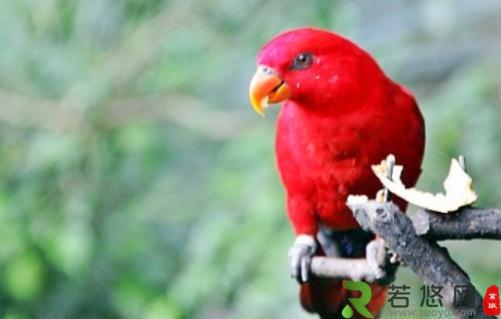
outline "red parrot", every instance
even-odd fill
[[[340,309],[344,305],[349,294],[338,281],[320,280],[309,275],[311,260],[314,255],[327,254],[332,250],[345,257],[364,257],[366,244],[374,237],[362,231],[345,203],[349,194],[364,194],[373,198],[381,185],[370,169],[370,165],[378,163],[391,153],[395,155],[398,163],[405,167],[402,178],[406,186],[413,186],[418,179],[424,150],[424,121],[414,97],[407,89],[391,80],[368,53],[349,40],[329,31],[313,28],[300,28],[277,35],[262,48],[257,57],[257,71],[251,82],[249,94],[252,106],[261,115],[269,103],[284,102],[279,114],[276,129],[275,149],[277,164],[286,193],[286,210],[297,237],[289,252],[290,273],[301,283],[301,303],[307,310],[319,313],[322,318],[338,318]],[[372,300],[368,307],[375,316],[382,310],[387,295],[384,287],[372,284]],[[397,198],[397,203],[404,212],[407,204]],[[332,242],[320,240],[322,234]]]

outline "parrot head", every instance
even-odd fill
[[[258,114],[263,115],[269,104],[290,100],[308,108],[326,111],[340,111],[340,108],[348,108],[353,105],[361,105],[360,99],[367,98],[360,92],[370,92],[367,88],[374,84],[382,72],[373,59],[364,51],[348,40],[332,32],[314,28],[301,28],[285,32],[276,36],[263,47],[257,57],[257,70],[250,83],[249,96],[252,106]]]

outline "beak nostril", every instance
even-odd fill
[[[271,68],[267,66],[262,66],[261,68],[261,72],[268,75],[275,74],[275,71]]]

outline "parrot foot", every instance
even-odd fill
[[[295,278],[299,283],[308,282],[310,278],[311,264],[312,258],[315,253],[317,247],[314,237],[306,235],[299,235],[290,249],[288,254],[290,271],[291,277]]]
[[[380,284],[386,285],[394,281],[396,272],[399,264],[392,259],[393,254],[389,251],[385,244],[384,240],[381,238],[376,238],[368,243],[366,247],[366,257],[367,263],[370,269],[376,274],[377,282]]]

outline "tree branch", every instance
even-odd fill
[[[333,278],[340,279],[349,278],[353,280],[363,280],[367,282],[374,282],[383,285],[388,284],[394,281],[395,275],[398,268],[398,262],[392,259],[393,253],[389,253],[385,243],[381,238],[373,240],[366,245],[366,258],[355,258],[325,257],[314,257],[312,261],[311,270],[314,275],[321,278]]]
[[[430,240],[465,239],[463,240],[476,239],[501,239],[501,210],[497,209],[486,209],[470,207],[465,207],[453,213],[443,214],[421,209],[414,213],[411,218],[412,222],[417,234],[425,237]]]
[[[501,222],[501,211],[492,209],[465,208],[456,213],[445,214],[431,213],[421,209],[412,220],[400,211],[396,205],[390,202],[369,201],[364,203],[349,204],[359,225],[366,230],[370,230],[384,240],[389,250],[395,252],[404,263],[409,267],[428,285],[441,286],[444,305],[455,313],[458,318],[492,318],[484,316],[482,306],[482,297],[472,284],[468,276],[462,268],[452,259],[447,250],[436,243],[435,239],[448,239],[499,238],[499,226]],[[348,260],[335,258],[315,257],[312,263],[312,272],[319,277],[350,278],[356,280],[365,280],[371,282],[376,282],[381,278],[370,265],[370,259],[365,260],[355,259]],[[471,294],[454,296],[456,287],[466,287]],[[457,306],[465,303],[469,305],[469,309],[474,310],[474,316],[457,310],[465,310]]]
[[[314,257],[312,261],[311,268],[312,273],[321,278],[337,278],[335,279],[349,278],[353,280],[362,280],[368,282],[375,282],[377,279],[377,275],[375,271],[369,267],[367,260],[364,258],[354,259],[331,257]]]

